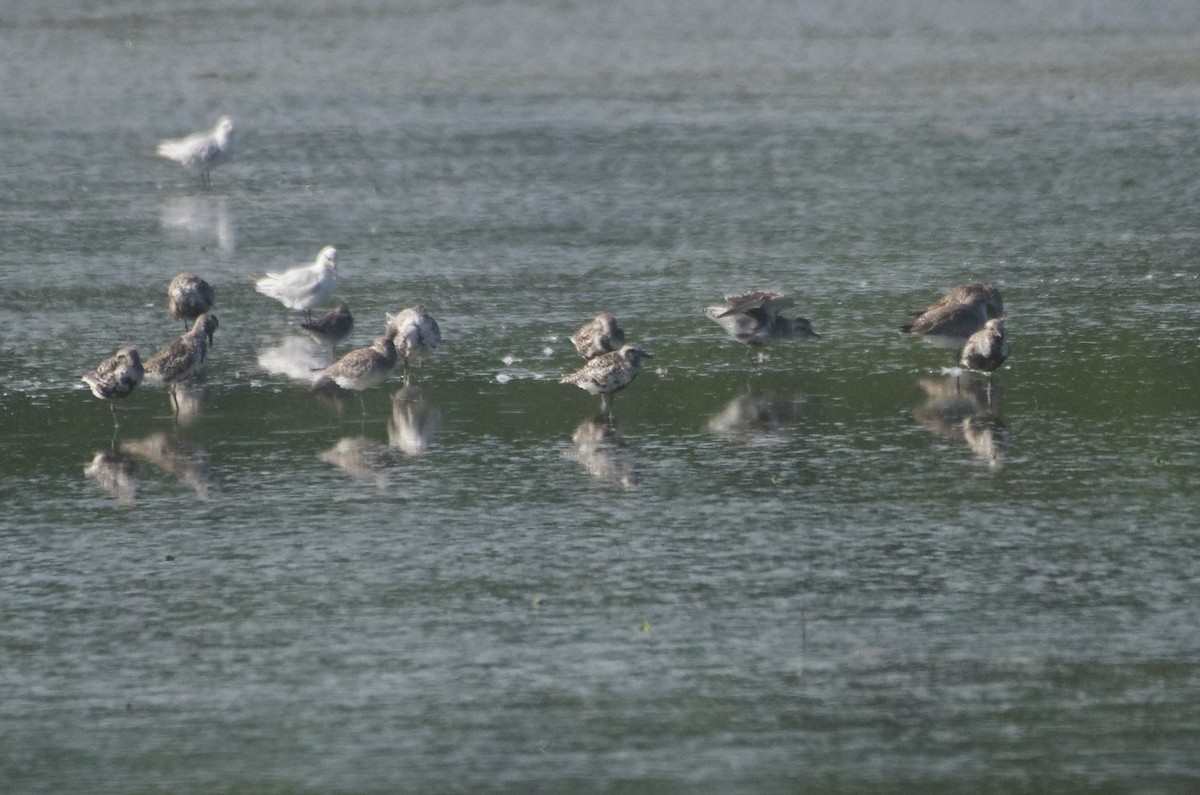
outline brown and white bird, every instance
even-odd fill
[[[1009,344],[1005,336],[1004,319],[995,318],[987,321],[984,327],[970,336],[963,348],[960,358],[960,365],[974,371],[991,373],[999,368],[1007,359],[1009,352]]]
[[[212,286],[202,278],[188,273],[181,273],[172,280],[168,288],[168,309],[172,318],[183,321],[186,329],[199,316],[211,310],[214,304],[215,296]]]
[[[349,351],[337,361],[325,368],[316,371],[317,377],[313,388],[320,391],[331,382],[343,389],[359,392],[363,412],[365,415],[365,405],[362,401],[362,391],[382,384],[394,368],[397,361],[397,352],[392,336],[377,337],[370,346]]]
[[[625,336],[612,312],[600,312],[594,319],[585,323],[569,338],[579,355],[587,361],[607,352],[619,350],[624,344]]]
[[[131,347],[123,347],[116,351],[115,355],[102,360],[95,369],[81,376],[81,380],[86,383],[95,397],[110,401],[110,408],[116,422],[116,410],[113,400],[125,398],[143,381],[144,369],[137,350]]]
[[[818,337],[809,320],[800,317],[792,318],[781,316],[779,311],[794,306],[794,300],[779,293],[764,291],[751,290],[738,295],[726,296],[726,304],[705,307],[703,311],[705,315],[718,324],[735,339],[752,349],[764,345],[771,339]]]
[[[601,411],[611,411],[611,398],[617,392],[626,388],[640,373],[643,359],[654,358],[638,344],[627,344],[618,350],[602,354],[590,360],[576,372],[560,379],[559,383],[575,385],[594,395],[601,394]]]
[[[174,411],[178,414],[179,408],[175,393],[176,385],[198,374],[204,366],[207,356],[208,348],[219,325],[216,316],[210,313],[206,313],[196,318],[190,330],[155,353],[144,364],[145,379],[152,384],[169,387]]]
[[[914,313],[914,321],[899,328],[903,332],[924,336],[932,344],[939,347],[958,347],[962,341],[984,327],[989,319],[1004,317],[1004,306],[1000,291],[991,283],[972,283],[956,286],[924,310]]]
[[[233,121],[227,116],[222,116],[211,131],[205,131],[192,134],[180,139],[166,140],[158,144],[155,153],[158,157],[174,161],[199,174],[203,188],[207,189],[211,186],[210,173],[212,169],[228,160],[232,155],[235,139]]]
[[[385,334],[394,340],[398,358],[403,360],[406,371],[413,364],[423,365],[441,341],[441,333],[437,322],[427,311],[423,305],[418,304],[400,311],[396,315],[386,314]]]

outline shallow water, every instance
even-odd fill
[[[13,792],[921,791],[1098,789],[1189,792],[1200,777],[1196,541],[1200,452],[1200,244],[1197,182],[1200,13],[1189,3],[1072,2],[1061,15],[1022,3],[940,3],[683,4],[362,4],[328,12],[293,5],[137,3],[7,6],[2,140],[0,334],[0,598],[0,789]],[[252,291],[252,275],[309,261],[328,242],[342,251],[339,294],[358,320],[348,345],[366,345],[389,313],[420,300],[440,321],[445,343],[406,392],[400,378],[349,401],[324,400],[275,366],[308,367],[295,315]],[[165,285],[185,269],[214,283],[221,326],[206,369],[173,421],[167,393],[144,385],[119,407],[120,427],[76,379],[121,344],[149,353],[182,330],[165,312]],[[895,328],[952,284],[983,278],[1003,288],[1014,354],[993,378],[948,375],[954,355],[900,335]],[[603,422],[595,399],[555,380],[579,365],[566,336],[602,308],[656,356]],[[777,345],[757,364],[698,309],[747,286],[786,290],[823,337]],[[213,172],[213,190],[147,154],[158,140],[207,126],[227,112],[241,133],[238,160]]]

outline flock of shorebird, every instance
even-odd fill
[[[81,378],[97,398],[111,401],[128,396],[142,380],[170,388],[173,408],[178,412],[175,386],[201,372],[219,322],[211,311],[216,299],[213,287],[199,277],[184,273],[172,280],[168,288],[168,314],[190,326],[186,332],[143,362],[134,347],[123,347]],[[922,336],[936,346],[958,348],[961,367],[990,374],[1005,362],[1009,348],[1004,329],[1004,308],[999,289],[989,283],[958,285],[902,326],[900,331]],[[437,322],[420,304],[386,316],[384,331],[370,346],[352,350],[330,365],[313,371],[315,388],[331,384],[358,393],[383,383],[402,359],[407,378],[410,365],[424,363],[442,339]],[[333,346],[350,334],[354,321],[349,309],[341,303],[314,320],[311,310],[328,302],[337,288],[338,250],[326,245],[311,265],[266,274],[255,281],[256,291],[304,314],[301,328]],[[579,370],[558,380],[601,396],[601,411],[610,413],[613,396],[628,386],[640,373],[643,360],[652,357],[638,343],[629,343],[612,312],[602,312],[569,337],[577,352],[587,361]],[[779,314],[795,304],[791,298],[775,292],[753,290],[726,297],[724,304],[705,307],[702,312],[752,352],[776,339],[819,337],[808,319]],[[235,126],[228,117],[222,117],[212,130],[161,143],[155,153],[197,172],[205,189],[210,186],[210,171],[231,157]]]

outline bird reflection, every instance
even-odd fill
[[[161,205],[159,214],[160,224],[164,230],[181,232],[193,238],[205,241],[215,241],[222,251],[231,253],[235,250],[237,233],[228,204],[228,197],[207,194],[195,196],[182,195],[167,197]]]
[[[442,416],[440,410],[426,400],[417,386],[409,384],[392,394],[392,411],[388,421],[388,434],[390,446],[410,455],[418,455],[427,451],[434,437],[442,430]]]
[[[706,430],[745,443],[767,442],[780,437],[788,425],[796,423],[805,413],[807,402],[803,395],[777,395],[771,392],[758,392],[752,388],[748,389],[733,399],[706,423]]]
[[[622,435],[606,414],[599,414],[582,422],[574,431],[572,437],[572,448],[563,453],[564,457],[571,458],[580,463],[592,476],[628,489],[636,487],[637,481],[633,459],[622,446]]]
[[[208,501],[211,490],[211,477],[209,471],[209,460],[206,452],[185,441],[162,432],[158,432],[139,440],[124,441],[120,445],[121,451],[146,461],[166,473],[182,481],[192,488],[201,501]]]
[[[273,375],[279,375],[308,385],[317,381],[317,371],[329,366],[333,361],[333,356],[330,348],[308,336],[293,335],[284,338],[275,344],[262,349],[259,353],[257,363],[262,370]]]
[[[918,423],[944,438],[965,442],[975,455],[987,463],[990,468],[997,469],[1002,465],[1010,435],[999,416],[999,390],[989,382],[984,383],[967,373],[960,373],[941,380],[922,379],[917,383],[926,396],[924,403],[913,410],[913,417]]]
[[[174,420],[177,425],[185,427],[194,423],[201,415],[208,396],[207,390],[201,385],[189,382],[181,382],[175,386],[174,394],[176,409]]]
[[[96,483],[119,502],[130,506],[136,502],[139,485],[137,478],[137,461],[114,451],[97,451],[84,470],[85,476]]]
[[[361,436],[340,438],[333,447],[318,453],[318,458],[341,469],[356,479],[371,480],[381,489],[390,485],[392,472],[395,466],[395,460],[389,447]]]

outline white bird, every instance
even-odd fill
[[[313,264],[294,268],[281,272],[270,272],[255,281],[257,292],[280,301],[287,308],[304,312],[306,321],[311,321],[311,309],[327,300],[334,292],[337,282],[338,250],[332,246],[325,246],[318,254]]]
[[[227,116],[222,116],[211,131],[198,132],[179,139],[166,140],[159,143],[155,152],[157,156],[177,162],[189,169],[199,173],[203,187],[207,189],[211,186],[210,173],[212,169],[228,160],[232,155],[235,139],[233,121]]]
[[[440,329],[435,319],[428,313],[423,305],[419,304],[402,310],[395,315],[386,313],[386,335],[394,339],[397,355],[404,360],[404,365],[406,369],[414,362],[419,365],[431,356],[433,351],[441,341]]]

